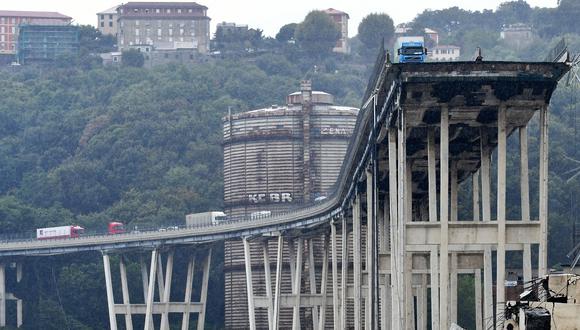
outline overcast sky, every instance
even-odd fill
[[[471,10],[493,9],[506,0],[404,0],[400,1],[386,0],[293,0],[289,1],[271,0],[201,0],[195,1],[208,7],[208,15],[211,19],[212,35],[216,24],[223,21],[247,24],[251,27],[263,29],[265,35],[274,36],[282,25],[289,23],[299,23],[310,10],[334,8],[348,13],[350,17],[349,24],[349,37],[356,35],[358,25],[364,16],[372,12],[387,13],[392,17],[396,24],[410,21],[419,13],[426,9],[441,9],[456,6]],[[119,4],[119,0],[0,0],[0,9],[7,10],[22,10],[55,11],[73,17],[76,23],[96,25],[97,20],[96,13]],[[533,7],[553,7],[557,6],[557,0],[526,0]]]

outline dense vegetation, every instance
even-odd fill
[[[272,51],[230,59],[221,58],[193,66],[170,65],[150,70],[127,65],[116,68],[104,68],[89,54],[111,43],[86,30],[82,57],[72,62],[57,61],[52,66],[1,68],[0,105],[0,235],[31,234],[36,227],[77,223],[90,230],[104,231],[109,219],[119,219],[130,227],[181,223],[186,213],[220,208],[222,203],[221,119],[231,107],[234,113],[282,102],[287,94],[296,90],[302,78],[311,78],[315,89],[334,93],[338,104],[358,107],[372,63],[372,33],[388,38],[392,35],[392,27],[372,15],[373,25],[358,31],[366,31],[364,38],[352,40],[353,54],[346,56],[329,53],[330,42],[316,52],[312,49],[323,44],[312,40],[316,26],[287,24],[275,39],[262,40]],[[574,0],[563,0],[557,9],[531,8],[521,1],[504,4],[495,11],[471,12],[455,8],[421,13],[411,24],[416,31],[426,27],[441,31],[445,42],[457,44],[467,50],[483,46],[485,59],[542,59],[560,37],[566,36],[572,50],[580,51],[578,24],[555,24],[574,20],[578,9]],[[105,329],[108,323],[102,267],[98,255],[79,254],[69,257],[53,257],[26,263],[27,273],[16,294],[25,298],[25,327],[32,329]],[[566,261],[564,255],[571,247],[571,227],[577,213],[578,178],[567,181],[573,174],[565,173],[578,165],[570,159],[580,160],[575,114],[579,109],[578,88],[561,85],[552,100],[550,138],[550,264]],[[501,24],[531,22],[537,34],[535,42],[523,49],[514,49],[498,40]],[[211,295],[213,309],[208,314],[208,322],[219,328],[223,320],[221,296]],[[519,205],[518,184],[510,184],[508,204]],[[537,150],[531,149],[532,180],[537,180]],[[212,290],[223,283],[217,258]],[[331,39],[334,30],[327,28],[323,40]],[[518,171],[515,158],[510,160],[510,171]],[[519,211],[513,206],[508,215],[516,218]],[[516,149],[518,141],[511,138],[510,147]],[[253,34],[251,45],[260,45]],[[532,183],[532,201],[537,193]]]

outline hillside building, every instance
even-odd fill
[[[17,49],[18,31],[18,26],[22,24],[56,25],[67,25],[71,23],[72,19],[71,17],[55,12],[25,11],[12,11],[0,10],[0,54],[16,54]]]
[[[517,49],[527,46],[533,42],[533,35],[532,28],[530,25],[522,23],[515,24],[511,24],[503,27],[500,33],[500,39],[505,40],[506,44]]]
[[[42,62],[52,61],[63,56],[78,55],[79,51],[79,27],[70,25],[43,25],[21,24],[19,27],[19,31],[17,47],[17,57],[19,63]]]
[[[346,54],[350,53],[350,46],[348,42],[348,24],[349,16],[347,13],[337,10],[333,8],[330,8],[322,11],[327,14],[328,14],[339,27],[341,32],[340,38],[337,42],[336,46],[333,48],[333,52]]]
[[[130,2],[117,7],[118,21],[118,47],[120,51],[131,48],[137,45],[149,45],[157,49],[171,50],[184,49],[192,49],[204,54],[209,52],[210,31],[209,26],[210,19],[207,15],[207,7],[193,2]]]
[[[461,52],[461,48],[457,46],[449,45],[439,45],[429,50],[429,59],[433,61],[456,61],[460,58]]]
[[[118,31],[117,26],[118,17],[117,8],[120,6],[115,6],[104,11],[97,13],[97,29],[104,35],[111,35],[116,36]]]

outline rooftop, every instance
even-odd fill
[[[116,6],[112,7],[103,11],[96,13],[99,14],[117,14],[117,8],[120,6]]]
[[[193,7],[201,9],[208,9],[207,7],[199,4],[195,2],[129,2],[121,6],[127,7],[138,8],[150,8],[154,7],[165,8],[174,8]]]
[[[346,13],[342,11],[333,8],[329,8],[327,9],[322,11],[330,15],[346,15],[347,17],[350,16]]]
[[[72,17],[71,17],[55,12],[30,11],[18,11],[0,10],[0,17],[16,17],[39,18],[46,18],[63,19],[67,19],[72,20]]]

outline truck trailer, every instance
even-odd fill
[[[74,225],[68,225],[70,226],[65,226],[42,228],[38,228],[36,236],[38,240],[51,239],[74,238],[80,237],[84,232],[84,228],[80,226]]]
[[[224,212],[218,211],[208,211],[210,212],[195,213],[186,215],[186,227],[198,227],[203,226],[216,225],[223,221],[227,221],[227,216]]]

